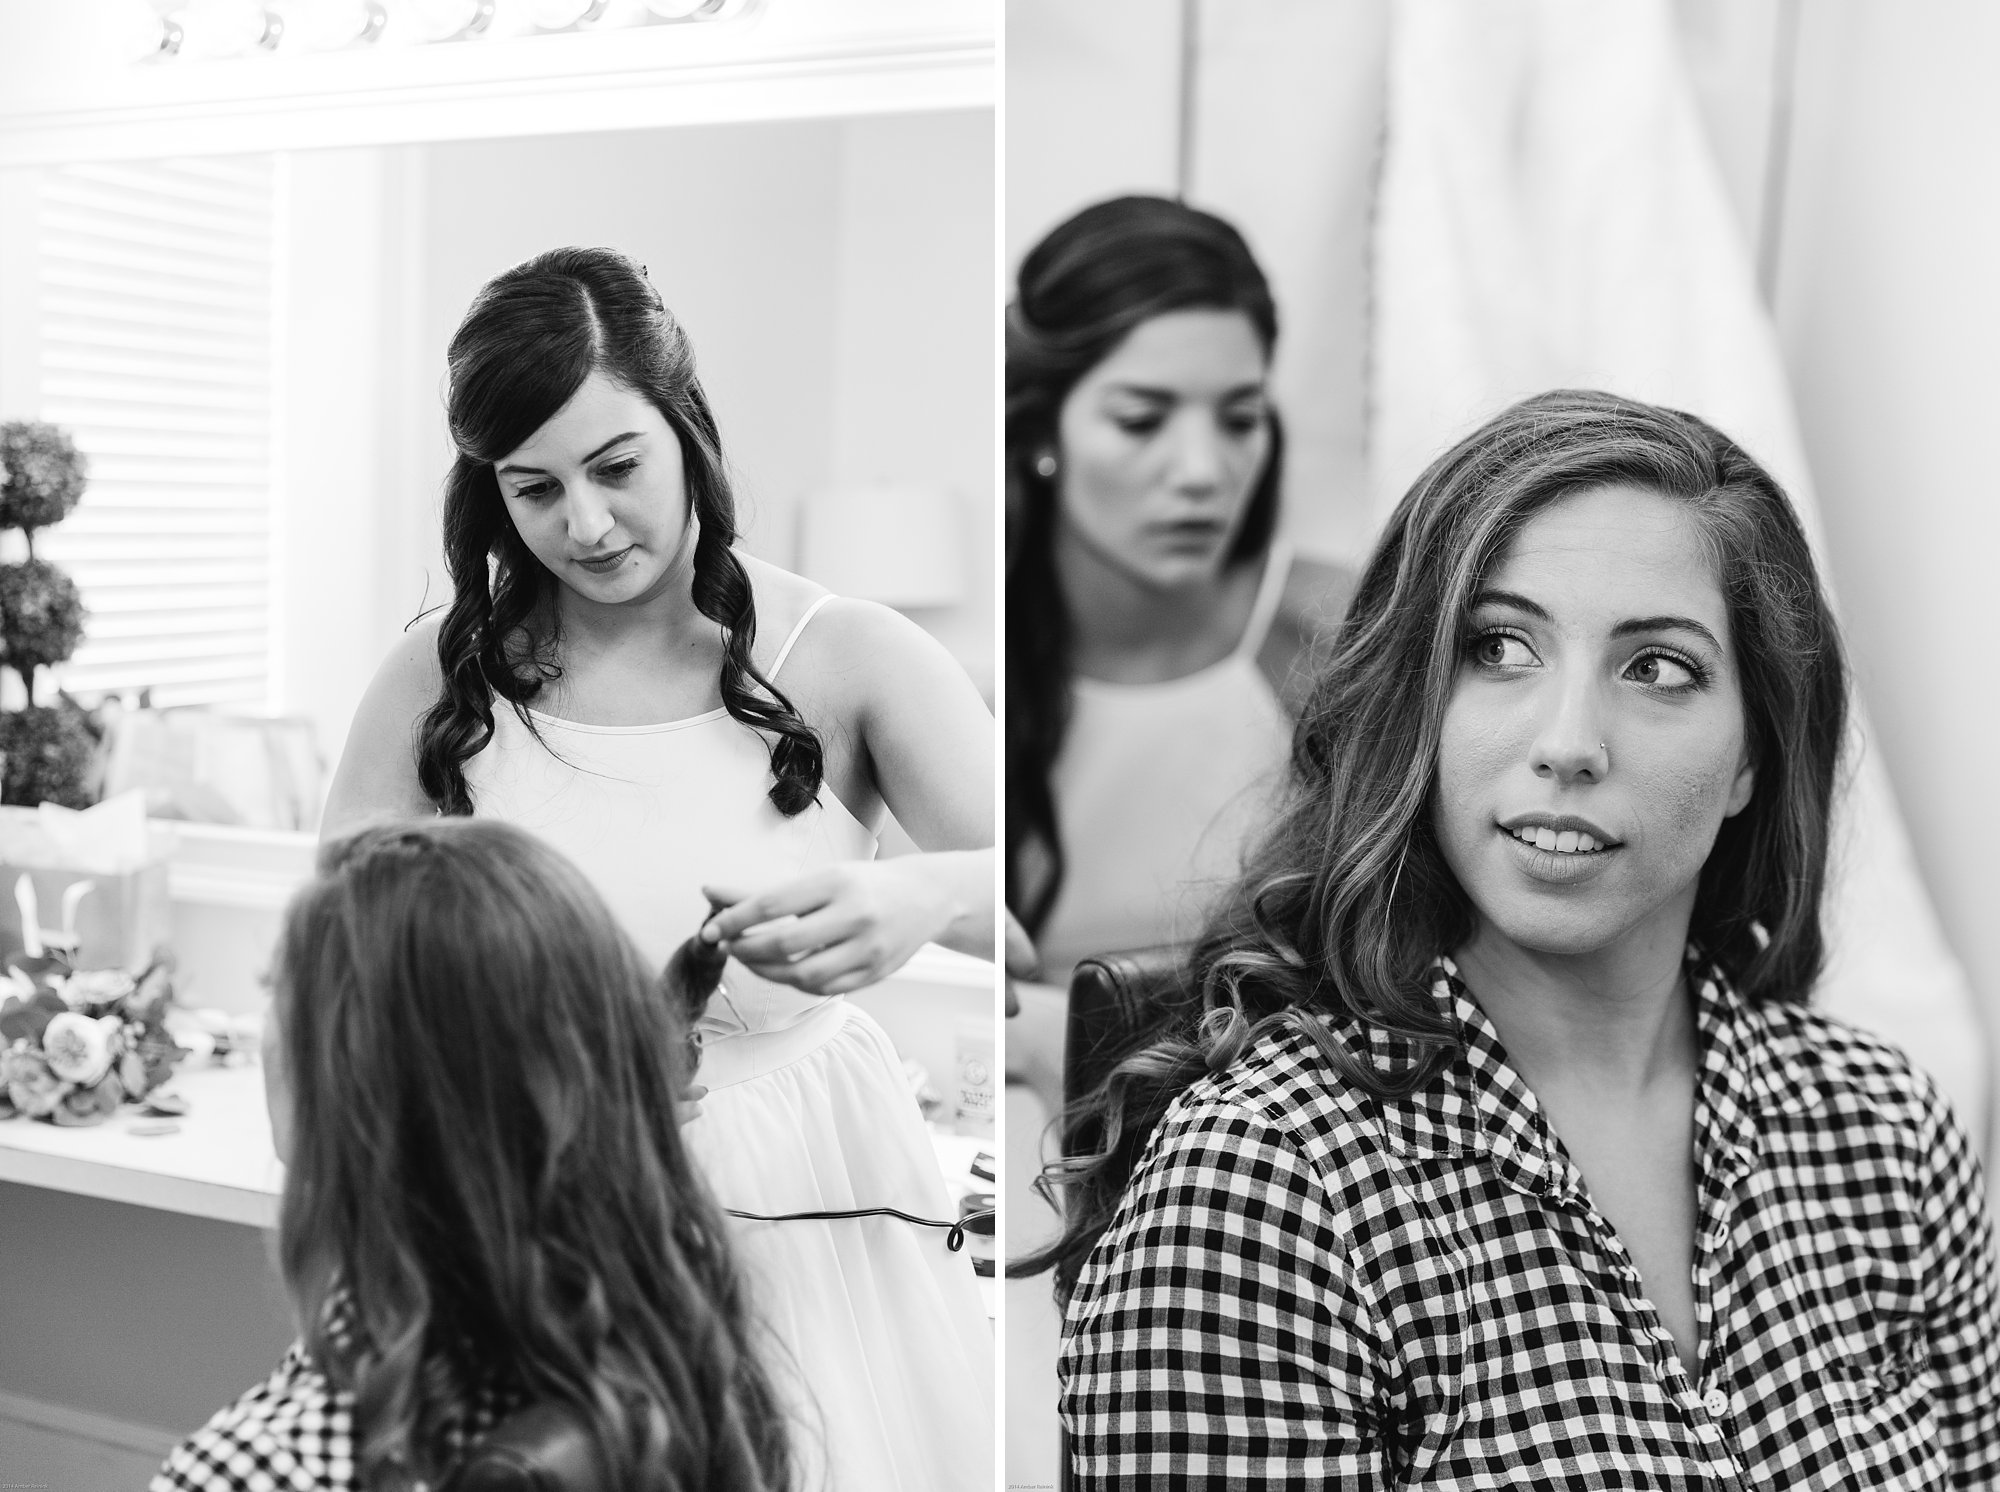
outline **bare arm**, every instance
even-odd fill
[[[963,670],[941,645],[900,614],[870,603],[844,600],[830,605],[815,626],[828,625],[810,653],[813,694],[828,713],[857,735],[881,798],[923,853],[875,863],[836,865],[741,899],[708,925],[716,936],[731,941],[731,954],[768,976],[824,993],[843,993],[891,973],[927,940],[988,959],[994,958],[994,722]],[[786,915],[798,919],[742,936],[749,929]]]
[[[414,746],[416,725],[440,694],[441,676],[436,653],[436,620],[428,619],[406,632],[385,657],[356,711],[329,792],[320,829],[322,840],[334,839],[376,819],[430,817],[435,809],[419,787]]]

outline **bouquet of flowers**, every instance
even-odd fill
[[[72,972],[60,954],[14,959],[0,988],[11,991],[0,1003],[0,1119],[24,1115],[67,1126],[94,1125],[110,1117],[122,1101],[143,1101],[168,1078],[186,1052],[167,1031],[165,1018],[173,993],[171,961],[161,956],[136,975],[118,968]]]

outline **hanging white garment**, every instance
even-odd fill
[[[1434,456],[1513,401],[1554,387],[1598,388],[1698,414],[1740,442],[1791,494],[1825,570],[1825,547],[1780,352],[1698,114],[1666,0],[1400,0],[1392,7],[1385,154],[1373,249],[1371,472],[1379,518]],[[1831,958],[1818,995],[1825,1008],[1893,1040],[1941,1082],[1960,1113],[1975,1123],[1987,1104],[1985,1049],[1966,976],[1945,943],[1857,700],[1858,766],[1837,826],[1827,919]]]

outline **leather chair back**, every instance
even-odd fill
[[[617,1492],[606,1484],[594,1442],[577,1411],[568,1405],[547,1401],[532,1404],[501,1421],[475,1447],[441,1488],[441,1492]]]
[[[1198,1008],[1200,996],[1181,981],[1184,947],[1170,945],[1091,956],[1077,964],[1069,985],[1064,1066],[1064,1095],[1066,1104],[1094,1090],[1121,1060],[1150,1042],[1157,1032]],[[1061,1142],[1066,1156],[1095,1148],[1095,1125],[1065,1118]]]

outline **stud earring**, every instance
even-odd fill
[[[1055,454],[1050,451],[1045,451],[1034,461],[1034,469],[1037,475],[1044,479],[1052,479],[1058,471],[1058,463]]]

